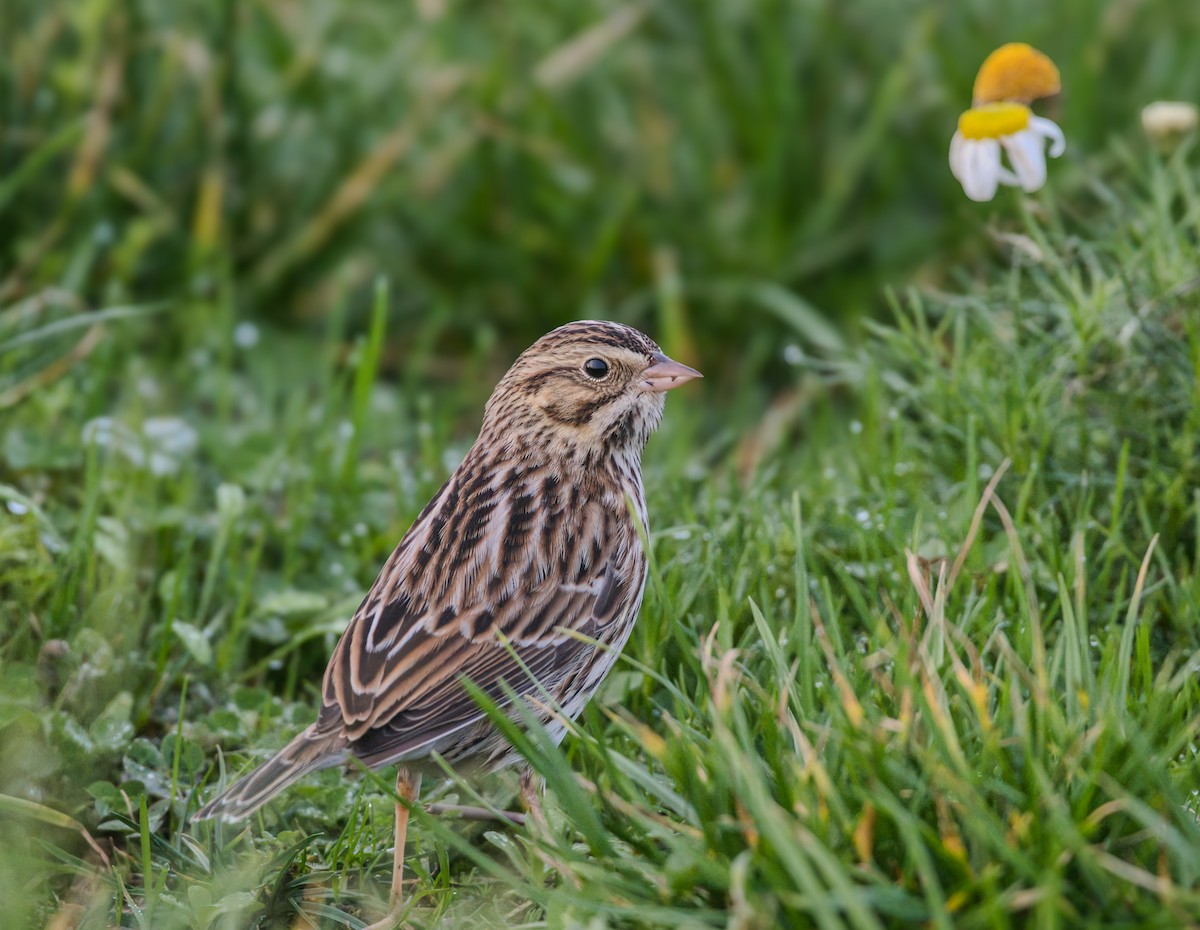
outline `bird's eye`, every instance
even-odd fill
[[[609,373],[609,366],[603,359],[597,358],[590,358],[584,363],[583,368],[584,372],[590,377],[597,380],[604,378]]]

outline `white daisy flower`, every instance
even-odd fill
[[[972,108],[960,116],[957,130],[951,141],[949,160],[951,171],[970,199],[981,202],[992,200],[1000,184],[1019,186],[1028,193],[1044,186],[1047,174],[1045,142],[1049,141],[1049,157],[1059,157],[1065,150],[1065,138],[1060,128],[1050,120],[1035,116],[1027,106],[1016,102],[986,103]],[[1010,168],[1002,163],[1002,152],[1007,154]]]

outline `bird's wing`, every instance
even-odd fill
[[[340,725],[360,758],[379,766],[435,742],[482,719],[484,715],[462,682],[466,678],[491,699],[504,704],[506,686],[518,695],[533,695],[544,689],[554,694],[557,686],[582,666],[593,647],[573,634],[606,642],[610,623],[637,606],[644,580],[644,562],[630,549],[637,546],[636,535],[616,532],[608,519],[586,510],[551,551],[542,551],[520,531],[520,498],[492,509],[482,528],[432,532],[438,518],[422,516],[400,545],[339,641],[325,674],[323,708],[318,726]],[[521,556],[510,559],[503,538],[514,533],[522,538]],[[461,557],[464,534],[471,556]],[[494,546],[488,543],[491,535],[501,536]]]

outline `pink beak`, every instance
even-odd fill
[[[703,377],[701,373],[658,352],[654,357],[654,364],[643,371],[639,379],[641,389],[648,392],[665,392],[693,380]]]

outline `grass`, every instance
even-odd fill
[[[537,16],[422,5],[387,15],[379,5],[109,5],[5,6],[15,53],[0,69],[10,111],[1,131],[0,280],[0,923],[7,927],[357,927],[379,915],[390,875],[390,779],[331,771],[305,780],[243,826],[189,823],[200,799],[310,721],[328,651],[383,559],[471,441],[485,395],[521,344],[562,319],[594,313],[640,323],[710,376],[675,396],[645,458],[654,563],[642,616],[624,656],[561,750],[513,734],[549,787],[545,834],[414,815],[412,925],[420,927],[1174,927],[1200,924],[1200,611],[1196,364],[1200,359],[1197,155],[1148,153],[1122,127],[1150,97],[1193,85],[1195,15],[1174,5],[948,7],[936,24],[900,8],[782,10],[772,31],[731,4],[549,5]],[[1063,64],[1070,163],[1052,166],[1054,189],[968,209],[943,167],[944,136],[982,54],[1007,37],[1032,38]],[[509,772],[473,783],[427,780],[427,800],[509,805],[516,787]],[[601,20],[625,36],[594,60],[566,41]],[[139,76],[140,86],[105,103],[105,67]],[[110,122],[103,157],[87,147],[91,112]],[[850,334],[827,321],[834,306],[866,319]],[[809,90],[774,78],[805,64]]]
[[[529,737],[520,744],[549,784],[550,832],[537,836],[416,816],[414,925],[879,926],[1177,926],[1200,918],[1197,732],[1200,710],[1196,559],[1195,244],[1200,214],[1193,159],[1129,164],[1137,182],[1069,207],[1047,199],[1009,231],[1000,270],[963,296],[925,292],[900,296],[862,344],[800,359],[799,389],[756,426],[715,428],[702,395],[677,396],[647,458],[655,566],[642,618],[624,659],[561,752]],[[388,874],[389,799],[385,780],[326,773],[291,791],[244,828],[188,824],[199,788],[279,744],[311,716],[316,674],[372,571],[465,447],[485,383],[420,389],[377,374],[393,312],[381,287],[369,326],[349,333],[337,313],[320,340],[247,325],[219,307],[179,354],[150,351],[162,322],[151,312],[107,322],[94,351],[14,409],[2,436],[11,474],[0,556],[10,628],[3,645],[5,848],[32,837],[28,855],[3,858],[8,925],[237,927],[354,924],[379,908]],[[429,796],[508,804],[513,782],[502,775],[473,786],[447,780]],[[13,364],[68,336],[30,328]]]

